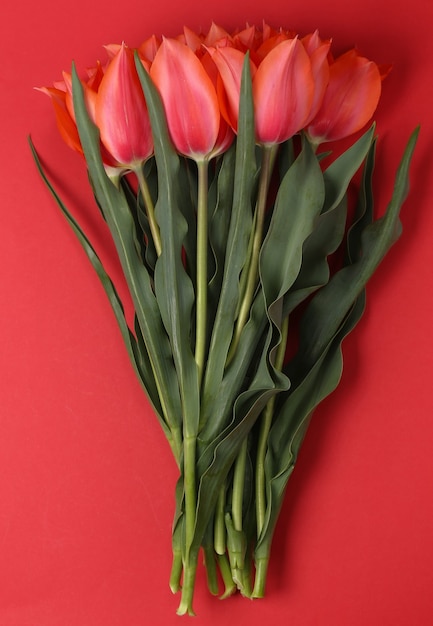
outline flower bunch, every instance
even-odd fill
[[[90,242],[48,181],[32,145],[38,167],[94,266],[109,297],[133,365],[160,422],[179,467],[173,535],[173,566],[169,586],[182,594],[179,613],[191,613],[199,551],[203,550],[210,592],[218,594],[218,569],[228,596],[238,589],[245,597],[263,597],[273,534],[286,488],[314,408],[337,386],[342,370],[341,343],[363,314],[365,284],[400,232],[399,211],[406,194],[409,165],[418,133],[411,136],[397,175],[394,193],[384,217],[374,218],[372,184],[376,138],[373,125],[336,158],[319,147],[357,133],[371,120],[380,98],[382,81],[388,70],[351,50],[335,58],[330,43],[315,32],[302,37],[288,30],[253,26],[231,33],[214,24],[206,34],[186,29],[176,38],[150,37],[135,50],[123,44],[106,46],[108,60],[79,77],[75,68],[54,86],[41,88],[51,99],[60,133],[70,147],[84,155],[95,198],[110,229],[134,304],[135,322],[130,329],[114,286]],[[360,167],[359,196],[354,212],[348,211],[348,189]],[[300,322],[294,337],[297,347],[293,357],[287,347],[292,340],[289,322],[295,313]],[[340,265],[328,261],[337,251]]]

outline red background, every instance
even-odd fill
[[[121,3],[40,0],[22,7],[22,3],[2,4],[0,25],[3,56],[0,72],[1,169],[0,320],[0,626],[130,626],[179,624],[175,613],[179,598],[169,593],[170,535],[176,470],[167,445],[135,379],[107,299],[82,250],[35,171],[25,137],[29,131],[66,200],[94,240],[115,278],[119,276],[117,264],[109,259],[111,247],[91,198],[81,158],[61,143],[48,99],[31,88],[52,83],[74,58],[81,70],[103,55],[101,45],[116,41],[137,45],[152,32],[176,35],[184,25],[207,28],[212,19],[228,28],[262,21],[294,28],[303,33],[319,28],[323,37],[333,37],[336,52],[354,45],[379,63],[394,63],[376,116],[379,136],[376,183],[379,212],[388,200],[397,163],[411,130],[419,123],[423,126],[411,172],[411,192],[402,214],[404,234],[368,286],[368,311],[352,336],[344,343],[345,371],[340,387],[317,411],[290,484],[275,540],[266,600],[251,602],[237,596],[222,602],[209,596],[200,573],[195,604],[198,624],[213,626],[225,620],[236,624],[289,623],[295,626],[422,626],[433,623],[433,489],[432,348],[433,180],[431,171],[433,62],[430,27],[433,14],[431,0],[367,0],[351,5],[345,0],[267,0],[265,4],[223,0],[218,3],[125,0]]]

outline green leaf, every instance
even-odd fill
[[[374,125],[358,140],[358,141],[332,163],[324,172],[325,192],[325,198],[321,215],[317,218],[314,229],[305,242],[302,253],[302,264],[298,275],[291,289],[284,297],[284,315],[288,315],[304,300],[315,291],[328,282],[330,273],[327,258],[331,254],[338,248],[344,237],[347,212],[347,189],[354,175],[359,168],[369,150],[373,140]],[[318,155],[319,159],[324,155]]]
[[[168,338],[165,332],[147,268],[143,265],[134,220],[123,192],[115,186],[107,176],[101,159],[99,133],[96,127],[89,118],[84,100],[81,83],[73,65],[72,72],[73,100],[78,130],[92,184],[97,201],[103,212],[115,244],[132,299],[158,390],[165,419],[174,433],[178,430],[181,418],[180,396]]]
[[[268,323],[262,291],[259,292],[251,308],[251,315],[243,330],[238,346],[233,358],[225,371],[219,388],[219,392],[212,403],[207,406],[206,420],[199,436],[199,443],[202,449],[215,439],[221,431],[225,429],[232,419],[233,405],[240,393],[245,390],[246,382],[250,379],[248,375],[251,369],[257,368],[259,357],[256,357],[256,353],[262,354],[265,330]],[[258,350],[258,345],[262,345],[262,350]]]
[[[301,342],[299,351],[286,370],[294,382],[292,389],[282,393],[277,402],[273,425],[270,432],[265,465],[267,480],[267,509],[265,523],[258,541],[255,554],[256,560],[266,560],[269,556],[271,542],[287,482],[292,472],[314,408],[336,388],[341,377],[342,363],[341,344],[344,338],[354,327],[362,315],[365,305],[365,283],[395,239],[399,211],[407,192],[408,182],[408,171],[417,136],[416,130],[408,144],[398,171],[393,197],[383,218],[373,222],[373,205],[372,182],[375,145],[371,145],[365,164],[354,224],[347,234],[348,246],[347,266],[337,272],[331,281],[313,299],[301,322]],[[310,341],[310,333],[320,340]]]
[[[349,263],[353,263],[362,256],[362,234],[366,226],[373,222],[374,214],[373,179],[373,175],[375,162],[376,140],[374,140],[368,152],[363,171],[353,222],[348,231],[347,238],[347,257]]]
[[[296,462],[301,445],[310,421],[313,410],[320,402],[336,388],[341,377],[342,363],[341,342],[357,323],[364,310],[364,298],[363,293],[358,299],[337,333],[297,387],[287,393],[276,411],[268,442],[268,450],[265,461],[265,467],[267,486],[267,505],[264,525],[255,549],[255,559],[268,559],[273,534],[281,507],[287,483]]]
[[[220,490],[239,452],[244,440],[248,435],[266,404],[272,396],[288,388],[288,380],[284,375],[269,367],[268,362],[269,342],[264,347],[262,356],[256,373],[247,390],[241,393],[237,398],[233,407],[232,421],[225,429],[221,430],[215,439],[211,441],[198,460],[197,467],[200,478],[197,509],[196,524],[193,546],[199,546],[207,525],[214,511]]]
[[[209,237],[215,264],[215,270],[209,284],[209,303],[212,309],[210,317],[213,324],[215,317],[216,311],[221,290],[224,270],[224,263],[226,252],[233,203],[234,185],[234,177],[236,150],[235,142],[228,151],[222,155],[220,167],[214,182],[216,189],[216,199],[214,211],[210,215]]]
[[[351,309],[342,326],[315,364],[289,393],[283,395],[277,407],[268,442],[268,451],[265,462],[267,481],[267,506],[266,521],[258,543],[256,558],[266,558],[282,503],[286,486],[295,464],[315,407],[336,388],[341,376],[343,362],[341,350],[341,344],[344,338],[354,327],[362,315],[365,305],[365,291],[363,291]],[[370,148],[365,162],[354,222],[347,235],[348,248],[352,253],[346,258],[349,264],[356,262],[361,254],[359,244],[363,229],[373,220],[372,178],[374,165],[375,141]],[[335,214],[335,209],[321,215],[326,220],[325,225],[329,224],[328,216]]]
[[[298,275],[291,288],[284,297],[283,316],[287,316],[302,302],[310,295],[328,282],[330,274],[328,262],[328,256],[337,250],[343,239],[346,225],[347,207],[347,197],[345,193],[339,204],[332,209],[318,216],[315,223],[314,229],[304,243],[302,254],[302,264]]]
[[[170,438],[170,432],[164,419],[147,352],[140,336],[135,337],[127,324],[123,307],[114,285],[104,268],[95,250],[80,226],[68,210],[51,183],[42,167],[40,160],[31,139],[29,138],[30,147],[38,170],[43,180],[72,229],[90,261],[106,293],[113,310],[131,361],[138,377],[152,404],[167,437]],[[135,328],[138,333],[140,328]]]
[[[251,80],[248,55],[243,70],[241,89],[239,117],[234,178],[234,192],[229,231],[228,232],[223,277],[220,296],[211,337],[208,360],[203,387],[201,426],[206,428],[209,416],[213,411],[213,405],[219,394],[233,331],[239,297],[239,277],[246,259],[252,222],[252,196],[256,173],[255,152],[255,135]]]
[[[155,155],[158,174],[158,196],[155,212],[160,229],[162,250],[155,267],[155,293],[165,328],[169,337],[180,388],[184,433],[197,434],[199,415],[199,396],[198,373],[191,346],[192,336],[191,322],[194,299],[194,289],[182,263],[182,248],[188,229],[188,225],[180,209],[180,160],[170,141],[163,106],[159,95],[149,76],[138,57],[136,57],[136,66],[146,100],[153,134]]]
[[[336,332],[354,301],[360,293],[386,253],[399,236],[401,229],[399,218],[400,209],[407,194],[409,167],[416,141],[418,132],[415,131],[409,141],[397,173],[393,196],[383,217],[375,221],[362,231],[362,256],[357,262],[342,269],[318,292],[309,305],[301,323],[299,357],[295,360],[291,370],[295,380],[304,369],[309,369],[322,353],[329,340]]]
[[[260,277],[264,292],[266,302],[271,318],[276,322],[272,314],[272,308],[288,291],[298,275],[302,261],[302,250],[304,242],[313,230],[316,219],[322,209],[325,195],[324,183],[320,166],[310,144],[304,140],[303,150],[293,164],[288,170],[280,184],[269,228],[261,249],[260,258]]]
[[[354,175],[360,167],[366,156],[369,150],[374,137],[375,124],[373,124],[370,129],[347,150],[341,155],[324,171],[325,191],[326,200],[323,208],[323,212],[331,210],[340,204]]]

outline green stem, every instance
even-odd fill
[[[273,396],[267,404],[262,415],[258,440],[256,460],[256,478],[255,482],[256,510],[257,537],[260,536],[264,524],[267,504],[266,499],[265,468],[265,460],[268,444],[268,437],[272,422],[275,402],[275,396]],[[276,354],[274,366],[276,370],[281,371],[283,365],[287,342],[288,326],[288,316],[282,321],[281,332],[281,339]]]
[[[253,598],[263,598],[265,594],[265,587],[268,567],[269,561],[269,553],[266,557],[260,558],[255,560],[255,574],[254,587],[251,596]]]
[[[197,284],[196,311],[196,335],[195,358],[198,369],[199,381],[201,381],[203,373],[204,367],[206,348],[207,316],[207,261],[208,239],[208,202],[207,198],[208,192],[208,162],[205,160],[201,161],[197,161],[198,173],[198,193],[197,216]]]
[[[225,589],[223,594],[221,595],[221,599],[225,599],[235,593],[237,589],[235,582],[233,581],[230,564],[226,554],[218,554],[217,558],[220,571],[223,581]]]
[[[254,219],[255,227],[253,231],[253,236],[250,261],[248,267],[246,268],[247,276],[245,283],[245,289],[240,307],[232,342],[227,359],[227,363],[230,362],[237,348],[242,331],[249,317],[251,304],[252,303],[258,280],[259,258],[263,237],[264,225],[266,210],[268,192],[278,145],[270,145],[268,146],[263,146],[263,151],[257,199]]]
[[[181,599],[179,607],[177,611],[178,616],[187,614],[193,616],[195,615],[193,608],[193,601],[198,555],[198,551],[194,550],[195,551],[189,551],[185,561],[184,562],[184,567],[182,591]]]
[[[173,594],[177,593],[181,588],[181,579],[183,567],[182,556],[182,551],[178,549],[172,551],[173,553],[172,566],[170,575],[169,584],[171,590]]]
[[[170,588],[173,594],[181,590],[181,581],[183,569],[183,518],[175,520],[172,533],[172,565],[169,582]],[[176,498],[179,498],[178,493],[176,489]]]
[[[243,592],[244,584],[244,573],[246,546],[246,537],[243,531],[243,504],[245,481],[245,475],[248,445],[248,441],[246,437],[241,445],[239,453],[236,459],[234,467],[232,491],[232,499],[231,516],[226,514],[226,527],[228,532],[227,545],[232,571],[232,576],[241,592]]]
[[[213,521],[212,519],[206,530],[203,540],[202,545],[204,556],[204,560],[207,578],[208,589],[212,595],[218,595],[219,591],[218,586],[218,579],[217,572],[216,555],[214,550],[213,535]]]
[[[196,436],[190,435],[186,433],[184,437],[184,457],[183,461],[184,485],[185,509],[185,545],[187,554],[193,541],[195,523],[196,507]]]
[[[192,547],[195,529],[197,497],[196,472],[197,434],[185,418],[184,425],[183,461],[185,516],[185,537],[183,567],[183,581],[181,602],[178,611],[181,615],[186,613],[193,615],[192,603],[197,565],[198,551]],[[195,360],[197,365],[199,385],[201,381],[204,367],[206,351],[207,311],[207,259],[208,237],[208,164],[206,160],[197,161],[198,175],[197,232],[196,319],[196,333]]]
[[[167,437],[169,444],[178,467],[180,467],[183,443],[182,445],[182,438],[181,429],[177,426],[169,426],[170,431],[170,436]],[[169,422],[163,407],[163,413],[167,423],[169,425]],[[159,387],[157,384],[158,393],[160,393]]]
[[[156,252],[158,256],[160,256],[162,247],[161,242],[159,227],[156,220],[154,206],[146,179],[143,173],[143,170],[141,166],[137,166],[134,170],[138,180],[140,191],[142,195],[148,220]]]
[[[214,550],[219,555],[225,554],[226,550],[226,539],[225,516],[226,483],[221,486],[215,511],[214,526]]]
[[[234,529],[237,531],[242,531],[243,527],[243,514],[242,510],[243,506],[243,501],[245,478],[248,442],[246,437],[242,443],[240,451],[236,459],[235,463],[233,479],[232,506],[232,517]]]

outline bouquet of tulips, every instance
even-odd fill
[[[393,196],[382,218],[374,217],[372,183],[376,140],[373,126],[360,134],[375,112],[387,68],[379,66],[352,50],[334,58],[329,40],[322,40],[317,32],[305,36],[264,25],[230,33],[214,24],[205,35],[186,28],[178,38],[149,38],[135,50],[124,44],[107,46],[108,61],[96,64],[82,79],[74,68],[52,87],[41,88],[52,100],[60,133],[69,146],[83,154],[96,201],[111,232],[134,305],[134,324],[129,326],[117,293],[92,245],[47,178],[33,145],[32,149],[39,170],[85,250],[108,295],[134,368],[161,424],[179,468],[172,539],[173,561],[170,583],[173,592],[181,590],[179,614],[193,613],[193,595],[199,554],[202,549],[210,591],[228,596],[236,590],[251,598],[263,597],[272,539],[286,487],[315,406],[338,385],[342,368],[341,342],[364,313],[365,284],[400,233],[399,211],[407,193],[408,171],[418,131],[410,139],[397,174]],[[358,139],[334,157],[328,145],[356,133]],[[348,186],[357,188],[355,207],[348,202]]]

